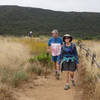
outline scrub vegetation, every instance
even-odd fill
[[[59,82],[54,79],[54,75],[52,75],[53,71],[53,64],[51,60],[51,55],[47,55],[46,53],[47,43],[48,38],[44,37],[38,38],[31,37],[33,38],[23,37],[6,37],[0,36],[0,46],[1,44],[0,53],[1,60],[0,58],[0,100],[20,100],[19,97],[23,97],[23,99],[27,100],[28,99],[32,100],[31,99],[36,96],[37,99],[38,95],[37,94],[40,90],[42,95],[44,93],[48,94],[47,95],[49,99],[49,94],[51,90],[52,92],[50,98],[52,98],[54,97],[53,93],[54,95],[53,91],[61,94],[61,95],[58,99],[58,100],[62,98],[60,97],[63,96],[63,100],[66,100],[66,97],[71,98],[70,96],[66,95],[62,89],[63,84],[64,86],[63,72],[61,78],[62,78]],[[100,86],[98,82],[95,77],[94,72],[94,70],[99,77],[100,75],[100,70],[94,65],[92,68],[90,63],[85,59],[84,55],[82,56],[81,52],[80,55],[80,67],[78,71],[78,77],[76,74],[77,81],[77,85],[75,89],[73,88],[68,92],[72,93],[72,91],[76,91],[75,92],[72,96],[71,94],[72,97],[76,96],[77,100],[100,100]],[[97,54],[97,59],[99,63],[100,56],[99,49],[99,41],[82,41],[87,44],[85,45],[88,47],[94,52],[94,50]],[[26,98],[24,94],[25,90],[30,94],[32,95],[30,96],[28,95]],[[15,95],[19,93],[20,96],[17,96]],[[32,94],[33,92],[31,91],[34,91],[34,97],[33,94]],[[44,100],[47,98],[45,97],[43,97]],[[72,100],[74,99],[70,99],[68,100]],[[38,85],[39,87],[39,88],[37,87]],[[23,93],[21,91],[22,89]],[[79,99],[77,98],[80,97]],[[77,93],[78,91],[78,95]]]

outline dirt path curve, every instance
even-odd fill
[[[65,74],[64,73],[61,75],[61,79],[60,80],[56,80],[54,76],[54,75],[49,76],[48,79],[42,78],[40,78],[32,83],[32,82],[31,80],[28,84],[24,84],[21,88],[16,90],[16,94],[15,92],[17,98],[19,99],[17,100],[67,100],[65,99],[70,100],[76,100],[74,99],[75,93],[75,86],[74,88],[71,84],[71,89],[67,91],[64,90],[65,83],[65,79],[64,78]],[[37,86],[34,86],[35,85]]]

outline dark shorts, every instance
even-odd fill
[[[61,59],[61,55],[57,56],[52,56],[53,63],[54,62],[58,62],[59,66],[60,65]]]
[[[64,71],[70,71],[75,72],[77,68],[76,62],[68,62],[64,61],[62,64],[62,66],[61,70]]]

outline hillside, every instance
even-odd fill
[[[26,35],[28,31],[32,30],[34,32],[34,36],[41,35],[50,35],[51,30],[56,28],[57,29],[60,31],[61,35],[67,33],[73,34],[76,37],[82,37],[84,39],[92,39],[95,35],[96,37],[94,38],[99,38],[100,36],[100,27],[99,29],[100,23],[100,13],[96,13],[78,12],[62,12],[47,10],[42,9],[38,8],[31,8],[15,6],[0,6],[0,35],[15,35],[17,36]]]

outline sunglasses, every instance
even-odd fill
[[[70,39],[70,37],[65,37],[65,39]]]

